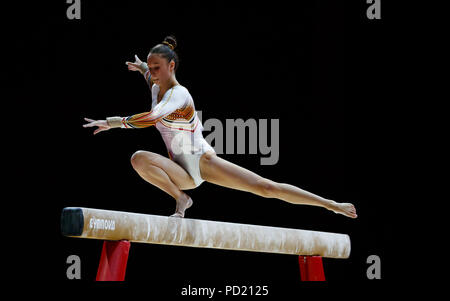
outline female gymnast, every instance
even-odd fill
[[[290,203],[319,206],[340,214],[353,218],[357,217],[355,207],[350,203],[340,203],[316,195],[289,184],[275,182],[254,173],[217,156],[214,150],[202,136],[203,126],[197,115],[192,97],[187,89],[178,83],[175,75],[178,65],[178,56],[174,50],[177,45],[175,37],[167,36],[163,42],[152,48],[145,64],[135,55],[135,62],[126,62],[130,71],[138,71],[143,74],[151,89],[152,105],[150,112],[141,113],[127,117],[110,117],[105,120],[95,120],[84,118],[88,123],[83,127],[96,127],[94,134],[114,128],[142,128],[155,125],[161,134],[169,153],[170,159],[159,154],[147,151],[136,151],[131,158],[131,164],[136,171],[143,179],[166,192],[176,200],[176,210],[172,217],[184,217],[186,209],[192,206],[193,200],[183,191],[195,188],[205,181],[226,187],[253,193],[266,198],[276,198]]]

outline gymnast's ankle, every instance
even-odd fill
[[[181,197],[176,200],[176,209],[175,213],[170,217],[179,217],[183,218],[185,214],[185,210],[191,207],[193,203],[192,199],[186,194],[184,192]]]

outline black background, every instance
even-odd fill
[[[392,18],[389,3],[382,2],[382,20],[367,20],[365,1],[341,1],[309,0],[294,4],[290,2],[159,2],[137,1],[117,2],[97,1],[82,1],[81,20],[67,20],[65,1],[43,4],[17,16],[18,33],[14,34],[14,47],[22,60],[16,60],[12,75],[21,83],[13,97],[35,126],[24,130],[27,140],[24,147],[14,144],[22,162],[32,162],[33,169],[16,168],[14,176],[29,183],[16,191],[25,201],[14,204],[30,215],[28,225],[36,225],[27,239],[33,247],[18,248],[15,252],[22,260],[15,261],[17,277],[35,275],[28,281],[61,288],[66,292],[95,289],[105,293],[118,286],[120,292],[178,297],[186,285],[221,288],[227,285],[269,285],[270,296],[295,295],[300,296],[307,291],[321,292],[331,290],[345,295],[356,288],[368,288],[367,292],[378,292],[395,278],[392,272],[391,234],[394,226],[386,209],[394,200],[395,169],[388,165],[395,159],[391,122],[394,106],[386,96],[394,76],[389,69],[392,60],[390,26]],[[166,155],[165,146],[156,129],[113,130],[93,136],[91,130],[82,127],[84,117],[99,119],[117,115],[124,116],[147,111],[151,105],[148,87],[138,73],[128,71],[124,61],[133,61],[135,53],[144,60],[151,48],[169,34],[177,36],[180,61],[176,79],[192,93],[197,110],[203,111],[203,119],[276,119],[280,121],[280,155],[278,163],[272,166],[260,166],[260,155],[223,154],[224,158],[278,182],[289,183],[325,197],[355,204],[359,217],[353,220],[316,207],[299,206],[205,183],[188,193],[195,203],[186,216],[192,218],[342,233],[350,234],[352,242],[352,256],[346,260],[323,259],[327,281],[323,284],[301,283],[297,256],[291,256],[140,244],[132,244],[127,269],[126,282],[121,284],[99,284],[94,282],[102,245],[101,241],[65,238],[60,234],[59,225],[62,207],[75,206],[164,215],[172,214],[175,203],[168,195],[143,181],[132,169],[129,159],[134,152],[143,149]],[[80,256],[82,265],[82,280],[68,280],[66,258],[72,254]],[[373,253],[381,258],[382,280],[368,280],[366,258]]]

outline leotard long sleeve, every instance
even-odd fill
[[[149,112],[145,112],[122,118],[123,128],[145,128],[154,125],[166,117],[173,120],[181,118],[187,120],[189,120],[194,111],[193,107],[187,106],[188,98],[182,86],[175,86],[167,91],[159,103],[155,101],[159,91],[159,86],[153,84],[152,93],[152,97],[154,93],[155,95],[152,102],[152,110]],[[168,116],[170,115],[176,113],[176,116]]]

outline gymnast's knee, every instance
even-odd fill
[[[279,183],[273,181],[265,178],[263,178],[257,181],[257,191],[260,196],[267,198],[276,198],[278,195],[279,189],[280,191]]]
[[[132,155],[130,160],[131,162],[131,164],[135,170],[137,170],[141,169],[150,163],[150,165],[152,161],[152,157],[153,157],[151,152],[144,151],[138,150],[140,151],[137,151]]]

